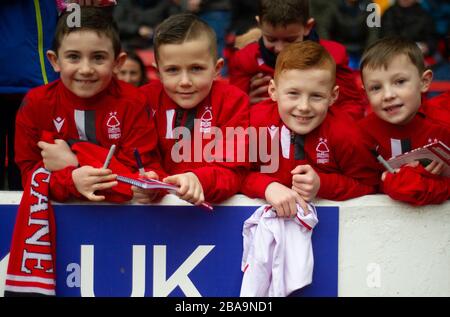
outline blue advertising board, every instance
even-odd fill
[[[117,297],[138,296],[188,296],[233,297],[239,296],[242,274],[241,270],[242,248],[242,227],[245,220],[256,210],[257,206],[215,206],[213,213],[194,206],[154,205],[150,206],[130,205],[67,205],[54,205],[56,220],[57,236],[57,296],[113,296]],[[294,294],[300,296],[337,296],[338,276],[338,245],[339,207],[317,207],[319,223],[313,231],[314,268],[313,283]],[[0,262],[8,253],[14,224],[17,205],[0,205]]]

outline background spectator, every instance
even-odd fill
[[[323,38],[333,40],[342,44],[346,47],[347,52],[349,56],[349,66],[353,69],[359,69],[359,61],[364,49],[378,38],[379,29],[376,27],[368,27],[367,22],[367,16],[372,12],[367,11],[367,6],[373,2],[370,0],[338,0],[335,5],[330,3],[325,10],[317,25],[318,34]]]
[[[181,4],[181,0],[123,0],[118,2],[118,5],[114,7],[113,15],[118,25],[123,46],[128,49],[144,49],[151,48],[154,28],[163,20],[172,14],[181,12],[182,8]]]
[[[226,35],[229,30],[231,23],[231,9],[232,7],[231,0],[187,0],[184,9],[190,12],[195,13],[210,26],[215,31],[217,39],[217,46],[219,57],[224,57],[224,51],[225,47]],[[224,77],[227,73],[227,66],[225,62],[221,72]]]
[[[237,36],[247,33],[250,29],[258,27],[257,23],[255,18],[258,13],[258,1],[252,0],[231,0],[231,6],[232,10],[230,31]]]
[[[421,5],[432,17],[436,27],[437,39],[437,50],[433,57],[435,62],[432,68],[434,73],[435,80],[442,81],[450,81],[450,2],[447,0],[422,0]],[[429,94],[434,96],[434,93]]]
[[[9,190],[22,190],[19,168],[14,161],[14,151],[15,117],[24,95],[29,89],[52,81],[57,78],[45,56],[46,50],[50,48],[58,14],[54,0],[42,0],[36,1],[22,0],[2,1],[0,5],[0,44],[1,48],[0,55],[0,105],[2,109],[0,119],[0,189],[4,189],[5,171],[5,159],[8,155],[7,181]]]
[[[392,36],[399,36],[413,41],[418,44],[425,56],[427,64],[431,62],[428,57],[432,56],[436,48],[436,34],[433,19],[431,15],[421,7],[419,3],[415,0],[398,0],[395,4],[386,10],[382,17],[381,26],[381,37]]]
[[[134,85],[134,86],[139,87],[148,82],[147,72],[143,60],[133,51],[126,51],[127,58],[117,75],[119,79]]]

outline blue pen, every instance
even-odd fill
[[[143,165],[142,162],[140,154],[137,148],[134,149],[134,154],[138,168],[140,176],[141,175],[145,175],[145,170]]]

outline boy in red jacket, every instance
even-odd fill
[[[146,94],[155,116],[159,146],[164,169],[172,175],[162,180],[180,186],[177,194],[183,199],[197,205],[205,201],[218,202],[230,197],[238,191],[242,173],[248,166],[244,156],[246,151],[245,130],[248,126],[248,96],[235,87],[213,79],[218,75],[223,64],[223,60],[218,58],[214,30],[193,14],[178,14],[170,17],[161,23],[155,31],[154,45],[156,62],[160,79],[140,88]],[[145,192],[140,189],[141,201],[145,203]],[[237,135],[235,143],[234,128],[238,128]]]
[[[361,67],[363,83],[373,110],[368,116],[359,122],[362,129],[364,141],[369,149],[375,150],[386,159],[396,156],[435,141],[441,141],[448,145],[450,144],[450,136],[448,127],[439,125],[429,118],[420,108],[423,93],[427,91],[432,80],[432,71],[425,68],[422,52],[414,42],[398,38],[386,38],[376,42],[365,51],[361,60]],[[440,203],[448,199],[450,193],[449,179],[440,175],[444,166],[435,161],[424,167],[416,162],[403,167],[395,173],[382,173],[382,190],[392,198],[416,205],[421,205],[433,203]],[[383,170],[380,163],[380,175]]]
[[[52,172],[50,183],[50,195],[53,200],[64,201],[70,198],[85,198],[98,202],[107,198],[96,191],[109,189],[117,185],[114,174],[109,169],[95,168],[89,165],[80,167],[77,157],[68,146],[80,141],[87,141],[108,149],[112,144],[116,144],[115,158],[133,173],[138,169],[133,154],[134,147],[139,149],[146,169],[161,173],[156,150],[156,140],[153,123],[148,112],[145,96],[137,89],[113,77],[114,71],[119,69],[126,59],[126,55],[122,52],[117,28],[109,13],[100,8],[81,7],[81,27],[69,27],[67,21],[69,13],[62,15],[57,26],[52,50],[47,52],[47,56],[56,72],[60,72],[60,79],[47,85],[31,90],[27,95],[17,116],[16,123],[17,131],[15,141],[16,161],[21,171],[24,185],[36,163],[43,161],[46,169]],[[40,140],[44,131],[49,132],[56,138],[53,144]]]
[[[344,46],[336,42],[323,40],[318,40],[314,33],[314,19],[310,17],[308,0],[281,0],[277,1],[265,0],[260,0],[259,13],[256,18],[263,35],[259,41],[248,45],[234,54],[229,67],[230,82],[249,94],[251,105],[269,98],[267,90],[270,79],[272,79],[277,56],[286,45],[295,42],[300,42],[307,39],[315,40],[327,49],[334,59],[337,67],[336,76],[336,81],[340,91],[338,99],[334,106],[337,110],[349,113],[353,118],[358,119],[363,117],[368,103],[362,90],[357,86],[355,74],[348,66],[348,57]]]
[[[106,200],[116,202],[130,200],[133,196],[129,185],[117,184],[115,173],[127,174],[137,170],[133,154],[135,147],[140,151],[144,165],[155,174],[160,171],[156,149],[156,140],[145,97],[137,88],[113,78],[113,74],[123,63],[126,56],[121,52],[118,30],[109,13],[100,8],[84,7],[80,11],[80,26],[70,27],[70,13],[63,14],[58,22],[52,51],[48,51],[47,56],[56,72],[60,72],[60,79],[47,85],[33,89],[26,96],[17,116],[15,141],[16,161],[21,171],[24,185],[24,191],[16,218],[5,285],[5,296],[24,296],[41,295],[54,296],[56,292],[56,256],[56,226],[51,200],[65,201],[70,198],[86,198],[92,201]],[[111,160],[110,169],[102,168],[108,150],[113,144],[117,147],[115,155]]]
[[[334,110],[334,103],[338,97],[339,89],[335,83],[336,66],[334,60],[324,47],[312,40],[291,44],[284,49],[277,58],[274,79],[270,81],[269,88],[270,99],[251,107],[250,126],[259,129],[265,129],[268,133],[266,142],[275,153],[271,153],[272,160],[278,160],[279,167],[264,173],[262,163],[258,162],[253,171],[249,172],[243,182],[242,192],[253,198],[263,198],[276,209],[279,216],[294,216],[297,212],[296,204],[303,200],[310,201],[316,197],[334,200],[343,200],[374,193],[377,180],[376,170],[366,163],[373,159],[360,141],[359,134],[352,119],[346,114]],[[265,140],[260,138],[258,143],[261,147]]]

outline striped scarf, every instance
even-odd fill
[[[7,272],[5,290],[5,297],[12,296],[54,296],[56,283],[55,274],[55,222],[53,210],[49,200],[49,186],[51,173],[43,167],[42,161],[34,167],[34,171],[29,178],[21,200],[16,219],[12,241],[9,262]]]

